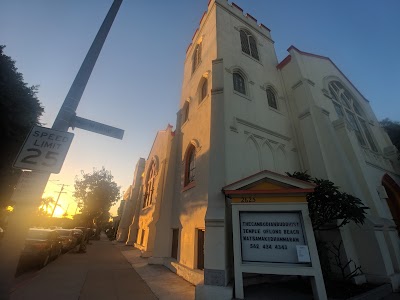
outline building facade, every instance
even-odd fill
[[[174,132],[170,125],[164,130],[158,132],[141,174],[135,173],[136,194],[132,193],[136,206],[131,205],[128,219],[132,218],[128,237],[121,233],[120,240],[136,246],[153,264],[163,264],[197,286],[196,295],[200,298],[205,295],[232,296],[230,284],[233,276],[232,231],[229,203],[222,191],[223,187],[265,170],[283,175],[287,172],[308,171],[311,176],[331,180],[343,190],[359,198],[370,208],[364,226],[349,225],[337,232],[335,238],[343,241],[345,256],[363,267],[364,275],[358,278],[359,282],[390,282],[394,290],[398,289],[400,280],[400,261],[399,238],[395,222],[400,217],[400,175],[396,149],[380,125],[367,100],[329,58],[301,51],[293,46],[288,49],[289,54],[282,62],[278,61],[269,29],[235,4],[222,0],[211,0],[186,53],[180,105]]]

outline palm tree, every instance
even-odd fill
[[[51,210],[54,206],[56,201],[55,201],[53,197],[46,197],[41,199],[41,204],[39,208],[40,215],[41,214],[46,215],[50,215],[49,210],[50,208]]]

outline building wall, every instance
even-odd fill
[[[307,171],[314,177],[329,179],[346,191],[360,198],[370,208],[368,221],[361,233],[354,229],[341,230],[339,234],[345,242],[345,256],[367,265],[370,278],[389,278],[394,282],[396,267],[390,267],[391,262],[400,260],[399,251],[395,250],[396,240],[394,236],[390,212],[383,196],[376,191],[381,188],[383,175],[387,173],[400,183],[399,171],[391,159],[395,156],[391,142],[381,128],[368,102],[351,83],[328,58],[307,54],[291,46],[288,59],[279,64],[269,30],[264,25],[258,25],[254,17],[247,15],[236,5],[225,0],[211,0],[208,5],[208,10],[201,20],[186,53],[181,96],[175,131],[169,126],[157,134],[145,166],[139,201],[143,204],[147,183],[147,176],[152,160],[157,163],[154,200],[149,207],[140,206],[132,224],[139,228],[135,246],[154,263],[174,263],[173,269],[185,273],[184,277],[191,281],[189,272],[203,277],[205,285],[226,286],[232,277],[232,250],[230,209],[220,188],[264,169],[283,174],[296,171]],[[342,82],[355,97],[365,113],[368,125],[379,149],[377,153],[359,145],[354,132],[345,120],[338,118],[328,91],[328,82],[333,79]],[[255,37],[260,59],[255,59],[241,51],[240,29],[247,29]],[[187,149],[194,146],[196,158],[195,181],[186,186],[184,181]],[[386,268],[374,268],[360,252],[364,242],[370,240],[374,245],[372,254],[382,258],[381,262]],[[204,272],[198,269],[198,230],[205,230],[204,256]],[[234,91],[232,75],[239,71],[245,79],[246,95]],[[177,261],[171,259],[172,229],[179,229]],[[269,87],[275,92],[278,108],[271,108],[268,104],[266,91]],[[196,48],[201,42],[201,61],[193,71],[193,60]],[[206,80],[208,85],[205,99],[201,99],[201,86]],[[385,233],[376,232],[382,222]]]

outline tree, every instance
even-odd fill
[[[53,197],[47,197],[41,199],[41,203],[39,207],[39,215],[43,215],[46,216],[50,215],[50,214],[49,210],[54,208],[54,206],[56,202]]]
[[[328,243],[322,240],[317,232],[337,229],[342,227],[352,221],[357,224],[363,224],[365,220],[367,208],[358,197],[339,191],[338,187],[330,180],[313,178],[305,172],[294,172],[293,174],[285,173],[289,176],[316,184],[314,192],[307,194],[306,198],[308,203],[309,213],[315,235],[322,270],[325,277],[332,277],[336,276],[332,272],[331,266],[337,267],[342,280],[348,280],[362,273],[361,267],[356,265],[352,259],[346,259],[342,257],[342,249],[343,243],[341,240],[337,246],[332,242]]]
[[[81,210],[82,214],[82,218],[87,224],[84,226],[90,226],[94,224],[100,226],[104,221],[108,221],[109,215],[109,211],[112,205],[116,203],[120,196],[120,188],[113,180],[111,172],[102,167],[101,171],[94,169],[92,173],[84,173],[82,170],[82,178],[75,177],[75,189],[74,196],[76,200],[81,202],[82,206]]]
[[[389,136],[392,142],[396,147],[399,151],[400,149],[400,122],[390,120],[389,118],[386,118],[381,121],[380,122],[381,127],[382,126]],[[400,160],[400,155],[399,158]]]
[[[351,221],[355,222],[357,224],[363,224],[365,219],[366,211],[369,208],[365,206],[360,199],[344,192],[339,191],[339,188],[330,180],[313,178],[305,172],[294,172],[293,174],[285,173],[289,176],[302,180],[315,183],[316,186],[313,192],[306,195],[309,210],[309,214],[312,224],[314,230],[326,230],[337,229],[347,224]],[[340,221],[339,225],[336,221]]]
[[[37,97],[37,86],[29,86],[24,82],[22,74],[18,72],[14,61],[8,56],[3,53],[4,46],[0,46],[0,136],[1,140],[0,155],[0,207],[4,207],[10,204],[10,198],[20,175],[21,171],[13,168],[12,165],[17,154],[32,126],[39,124],[39,119],[44,110]]]

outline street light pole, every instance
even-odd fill
[[[39,204],[40,199],[50,176],[49,172],[32,171],[31,177],[35,177],[36,189],[30,193],[26,197],[30,199],[24,203],[16,203],[14,210],[8,224],[8,230],[5,231],[0,248],[0,300],[5,299],[9,299],[10,293],[17,267],[20,254],[24,246],[25,240],[30,222],[28,217],[33,215]],[[53,124],[52,129],[64,132],[68,131],[69,127],[75,127],[76,110],[80,101],[97,59],[122,2],[122,0],[114,0],[82,64]],[[96,131],[93,128],[100,125],[107,129],[116,129],[112,127],[92,121],[88,130]],[[118,129],[121,139],[121,130]],[[79,118],[81,122],[86,119]]]

